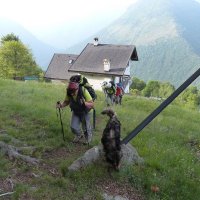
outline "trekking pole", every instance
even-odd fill
[[[64,132],[63,124],[62,119],[61,112],[61,108],[60,107],[56,109],[60,110],[59,111],[59,114],[61,126],[61,130],[63,137],[63,141],[65,141]],[[59,100],[57,103],[58,104],[60,104]],[[58,118],[58,113],[57,116]]]
[[[90,144],[89,143],[89,138],[87,126],[86,119],[84,115],[85,130],[86,129],[85,131],[87,132],[85,134],[87,138],[87,142],[88,148]]]

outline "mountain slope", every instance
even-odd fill
[[[123,16],[95,35],[100,38],[100,43],[129,44],[135,44],[137,49],[139,58],[139,62],[133,62],[132,72],[132,76],[136,76],[146,81],[151,80],[169,81],[176,86],[178,86],[183,82],[199,67],[200,61],[200,23],[198,23],[198,19],[200,19],[200,5],[197,1],[193,0],[138,0],[138,2],[129,8]],[[85,43],[93,40],[90,37]],[[75,46],[72,50],[77,51],[77,46]],[[83,43],[78,45],[82,47]]]
[[[57,49],[39,40],[33,35],[25,29],[20,25],[15,22],[5,19],[0,19],[0,28],[1,26],[0,33],[0,38],[8,34],[13,33],[18,36],[21,41],[30,49],[31,49],[34,57],[38,65],[45,71],[54,53],[59,52],[61,52],[61,50],[57,50]]]
[[[200,61],[200,25],[197,20],[200,18],[200,4],[192,0],[175,0],[166,2],[160,0],[160,5],[155,1],[146,1],[144,0],[140,2],[144,2],[148,8],[151,2],[153,6],[151,12],[147,13],[146,18],[151,24],[151,29],[149,26],[148,30],[154,30],[148,32],[147,36],[145,30],[140,29],[139,40],[136,40],[136,46],[138,46],[139,56],[141,56],[140,62],[133,69],[132,73],[145,80],[149,80],[153,79],[165,81],[169,81],[176,86],[180,85],[187,78],[199,67]],[[144,38],[152,38],[146,44],[141,42]],[[137,11],[137,7],[131,11],[133,12]],[[143,24],[144,20],[140,23]]]

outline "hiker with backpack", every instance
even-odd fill
[[[115,102],[116,104],[120,104],[120,106],[122,102],[122,98],[124,94],[124,90],[121,83],[117,83],[115,97]]]
[[[66,96],[64,101],[63,102],[56,105],[57,108],[65,108],[63,107],[68,106],[70,107],[72,112],[71,123],[71,129],[75,136],[73,140],[74,143],[80,142],[80,140],[85,138],[84,144],[88,144],[91,142],[92,138],[92,128],[90,122],[90,110],[94,108],[94,102],[89,92],[81,83],[83,77],[81,75],[71,76],[66,92]],[[82,129],[81,131],[81,127],[82,125]],[[82,133],[83,130],[83,135]],[[84,133],[84,138],[83,136]]]
[[[104,91],[106,95],[106,100],[107,106],[113,105],[116,91],[116,89],[115,85],[113,81],[109,81],[104,87]]]
[[[107,84],[109,83],[106,81],[104,81],[101,85],[102,90],[106,98],[106,89],[105,89]]]

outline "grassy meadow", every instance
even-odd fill
[[[84,145],[71,143],[73,136],[70,129],[70,118],[71,112],[69,108],[65,108],[62,112],[62,116],[64,127],[66,141],[63,141],[62,136],[60,122],[56,112],[55,105],[58,100],[63,100],[65,96],[65,86],[48,83],[28,82],[21,82],[10,80],[0,80],[0,141],[13,145],[12,140],[6,135],[9,135],[27,145],[36,148],[33,152],[26,151],[23,153],[41,160],[40,164],[35,166],[29,165],[19,160],[11,160],[1,152],[0,155],[0,195],[7,192],[14,192],[12,194],[0,197],[2,199],[29,199],[44,200],[55,199],[59,200],[64,199],[77,199],[91,200],[95,199],[99,200],[103,199],[102,194],[119,195],[126,197],[132,200],[136,199],[157,200],[196,200],[200,198],[200,111],[188,110],[184,109],[180,106],[172,104],[166,108],[130,142],[137,150],[140,156],[144,158],[144,165],[123,166],[119,172],[113,172],[111,177],[108,173],[107,168],[101,163],[95,163],[74,173],[68,172],[67,168],[73,161],[81,156],[89,147]],[[156,108],[161,104],[157,101],[126,95],[125,94],[122,106],[113,106],[122,125],[122,139],[128,134]],[[98,91],[98,98],[95,102],[96,112],[96,128],[94,131],[94,136],[90,147],[94,146],[100,143],[102,131],[105,126],[107,119],[99,113],[105,108],[104,95]],[[152,188],[154,186],[158,187],[158,191],[154,192]],[[10,187],[10,178],[14,187]]]

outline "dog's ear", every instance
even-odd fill
[[[111,117],[116,114],[114,112],[112,109],[106,109],[102,111],[101,114],[106,114],[110,117]]]
[[[104,114],[102,115],[107,114],[107,110],[106,109],[102,111],[101,114]]]

